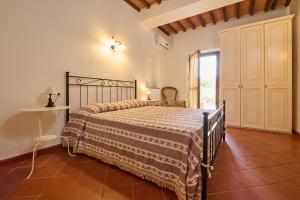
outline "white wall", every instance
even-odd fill
[[[299,134],[300,132],[300,79],[299,81],[300,75],[299,65],[300,63],[300,49],[299,51],[300,45],[300,37],[299,39],[300,33],[300,3],[298,0],[294,0],[290,6],[291,10],[291,14],[292,13],[296,14],[295,18],[293,22],[293,127]]]
[[[151,65],[158,69],[164,65],[164,51],[157,48],[154,42],[153,32],[149,31],[138,25],[137,12],[121,0],[25,0],[0,0],[0,103],[0,160],[31,151],[34,143],[33,139],[37,133],[37,120],[35,115],[20,113],[18,109],[43,103],[41,96],[47,86],[53,86],[63,93],[57,104],[64,104],[65,95],[64,90],[64,72],[69,70],[72,74],[109,78],[129,80],[137,79],[140,86],[145,82],[147,63],[153,60]],[[100,47],[112,34],[127,46],[122,55],[108,55],[101,51]],[[43,128],[47,131],[52,131],[54,123],[54,114],[44,115]],[[139,87],[139,96],[143,93]]]
[[[188,65],[188,58],[191,53],[197,50],[202,50],[215,49],[220,47],[220,43],[219,38],[218,31],[224,29],[232,27],[250,23],[267,19],[282,16],[288,14],[288,9],[284,8],[280,9],[266,13],[257,13],[253,16],[244,16],[238,20],[233,19],[226,23],[225,22],[221,22],[214,26],[210,25],[204,28],[199,27],[195,30],[189,30],[186,32],[180,32],[173,37],[173,47],[168,53],[167,61],[168,63],[165,67],[161,69],[162,71],[160,79],[162,80],[162,86],[167,86],[165,85],[177,87],[179,91],[179,99],[186,99],[187,95],[187,87]]]

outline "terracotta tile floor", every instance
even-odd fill
[[[29,180],[24,180],[30,170],[30,160],[14,163],[4,166],[0,166],[0,199],[53,200],[66,200],[70,199],[87,200],[126,200],[130,199],[139,200],[176,200],[176,196],[171,191],[159,188],[155,185],[112,167],[94,159],[85,156],[77,155],[74,159],[68,156],[65,149],[59,148],[37,156],[37,167]],[[215,169],[213,173],[213,177],[208,181],[208,199],[227,200],[271,200],[300,199],[300,137],[296,136],[230,128],[226,138],[226,143],[221,144],[215,163]]]

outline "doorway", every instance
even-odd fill
[[[200,105],[198,106],[202,109],[216,109],[219,105],[219,101],[218,103],[219,97],[219,52],[213,52],[209,53],[202,53],[200,54],[199,75],[199,99]]]

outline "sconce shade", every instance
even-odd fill
[[[112,51],[115,52],[121,51],[125,49],[125,46],[119,41],[115,40],[113,36],[112,37],[108,42],[109,45]]]

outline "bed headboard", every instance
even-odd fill
[[[71,101],[71,96],[70,92],[72,88],[74,93],[76,91],[76,97],[72,94],[72,102],[79,101],[75,104],[79,105],[79,109],[83,104],[85,105],[91,103],[100,103],[116,101],[122,100],[135,99],[137,98],[137,80],[129,81],[109,79],[81,76],[70,75],[70,71],[65,73],[66,89],[66,105],[70,106]],[[70,110],[66,110],[66,122],[69,120]]]

